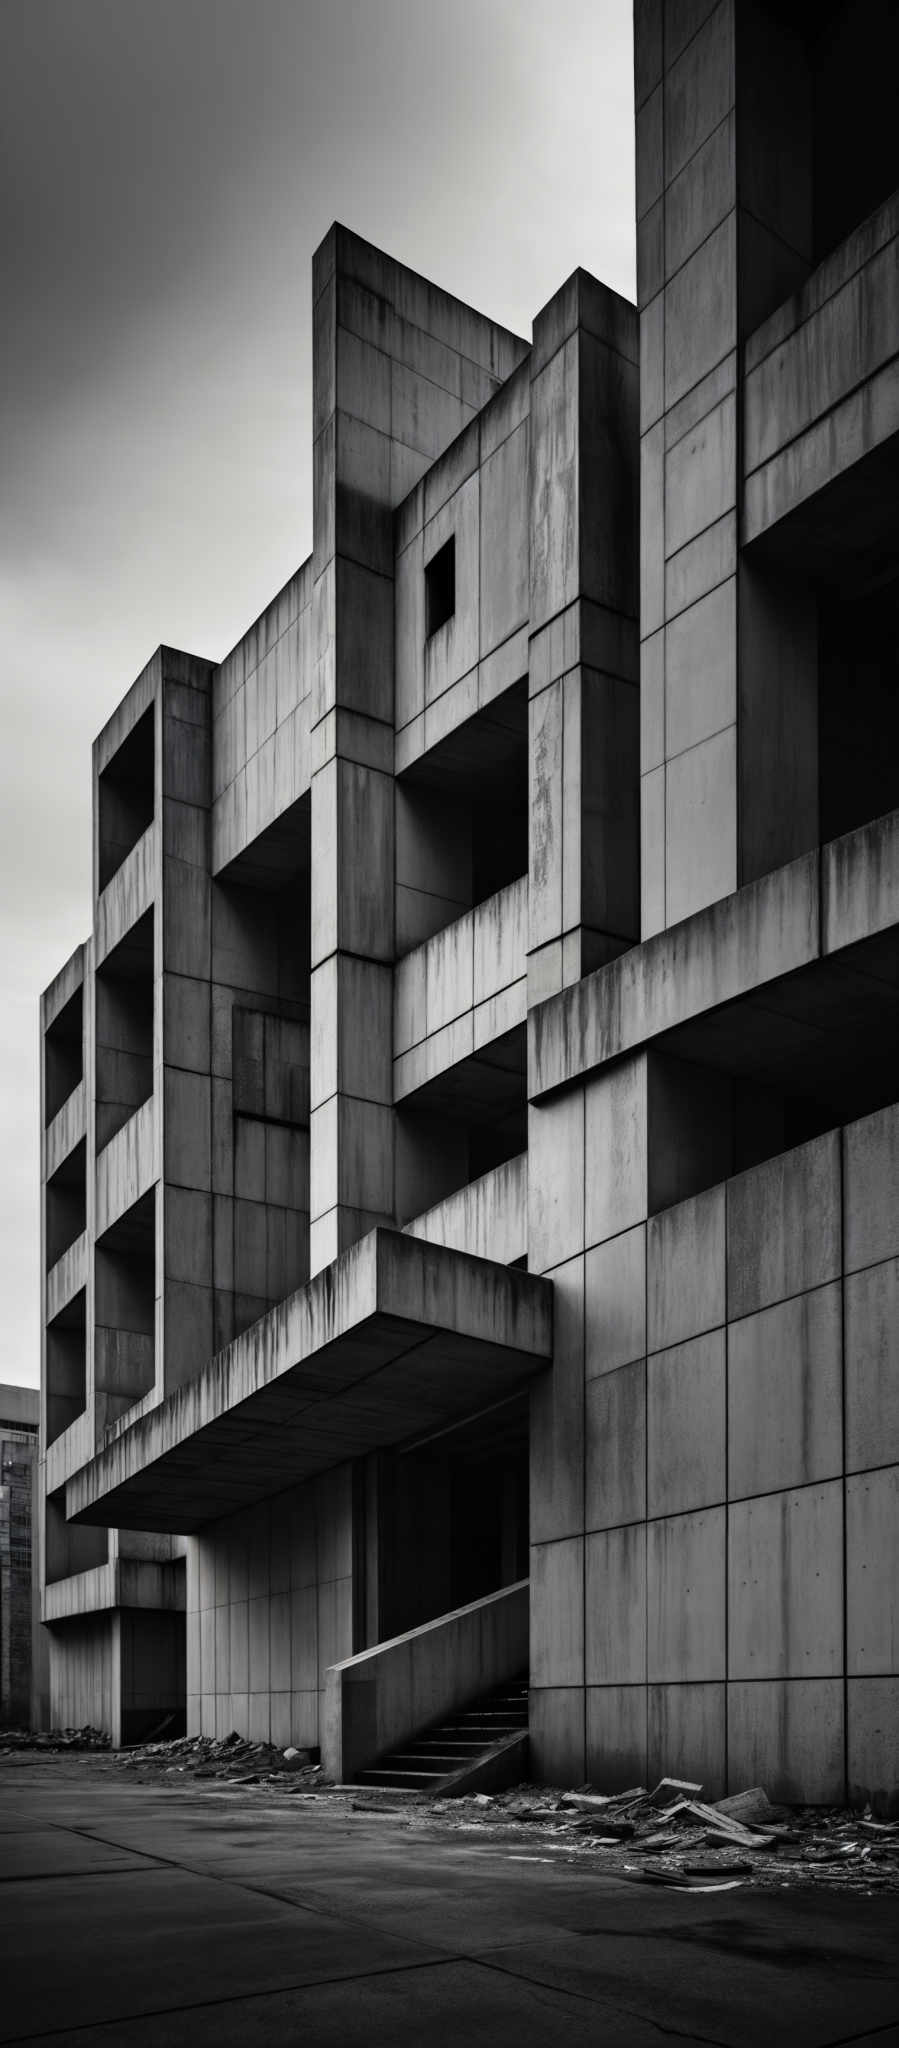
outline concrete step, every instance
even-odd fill
[[[397,1750],[375,1759],[358,1774],[358,1782],[369,1787],[458,1793],[468,1789],[498,1789],[524,1775],[527,1742],[528,1686],[517,1682],[496,1688],[444,1723],[427,1727]]]

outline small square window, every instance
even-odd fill
[[[455,540],[453,535],[439,550],[425,567],[427,637],[432,637],[455,612]]]

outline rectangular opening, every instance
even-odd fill
[[[844,593],[822,589],[818,603],[819,752],[820,838],[827,842],[899,806],[899,576],[876,586]]]
[[[452,535],[425,567],[426,607],[426,629],[428,638],[432,637],[448,620],[455,612],[455,539]]]
[[[154,970],[153,911],[149,909],[96,971],[96,1146],[100,1151],[153,1092],[153,1034]]]
[[[99,1428],[107,1427],[152,1389],[155,1377],[156,1236],[154,1188],[97,1240],[95,1262],[95,1372]]]
[[[490,1043],[479,1054],[460,1062],[397,1107],[396,1184],[397,1221],[402,1225],[522,1152],[527,1148],[526,1030],[524,1024]]]
[[[155,711],[152,704],[138,721],[98,778],[98,889],[103,890],[151,823],[154,815],[155,787],[154,765],[155,743]]]
[[[307,795],[257,838],[215,883],[212,903],[214,1000],[219,1012],[218,1043],[230,1046],[230,1091],[218,1090],[213,1102],[214,1144],[233,1161],[233,1196],[219,1195],[213,1253],[215,1345],[220,1348],[309,1278],[309,1110],[311,805]],[[171,1348],[167,1338],[166,1375],[171,1375]]]
[[[814,251],[817,264],[894,191],[898,182],[896,138],[899,127],[899,17],[893,0],[868,0],[862,13],[852,0],[820,0],[805,16],[811,22],[810,45],[813,121]],[[835,148],[834,137],[842,133],[853,137],[852,149]]]
[[[522,679],[484,710],[453,732],[396,783],[396,913],[399,958],[528,872],[528,717],[527,680]]]
[[[83,986],[79,986],[47,1029],[44,1038],[44,1092],[45,1126],[49,1127],[63,1105],[83,1078]]]
[[[86,1142],[82,1139],[48,1181],[45,1190],[45,1238],[46,1266],[48,1273],[86,1228]]]
[[[48,1326],[46,1336],[46,1411],[47,1443],[51,1444],[84,1412],[86,1401],[86,1294],[83,1288]]]
[[[72,1524],[67,1521],[65,1510],[65,1487],[46,1497],[45,1510],[45,1578],[48,1585],[107,1564],[110,1532],[104,1528]]]
[[[382,1640],[419,1626],[454,1609],[502,1589],[527,1576],[529,1567],[528,1523],[529,1399],[520,1393],[455,1426],[381,1455],[379,1462],[378,1517],[380,1604],[380,1632]]]

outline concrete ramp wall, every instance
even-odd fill
[[[529,1642],[529,1580],[525,1579],[331,1667],[326,1673],[322,1733],[322,1761],[327,1777],[344,1782],[377,1755],[397,1747],[426,1725],[457,1711],[475,1697],[527,1669]]]

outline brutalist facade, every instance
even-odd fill
[[[888,1801],[898,1781],[899,1129],[895,1055],[899,992],[896,475],[899,445],[899,209],[886,98],[897,70],[890,10],[775,10],[737,0],[642,0],[635,17],[639,311],[579,271],[536,318],[530,346],[336,227],[314,263],[314,553],[221,666],[161,647],[96,743],[94,933],[44,996],[46,1622],[51,1628],[55,1720],[103,1720],[118,1738],[185,1710],[189,1729],[314,1745],[343,1773],[459,1703],[459,1689],[529,1664],[531,1769],[541,1777],[615,1785],[663,1772],[826,1800],[863,1793]],[[835,107],[872,92],[866,145],[849,166],[831,147]]]

